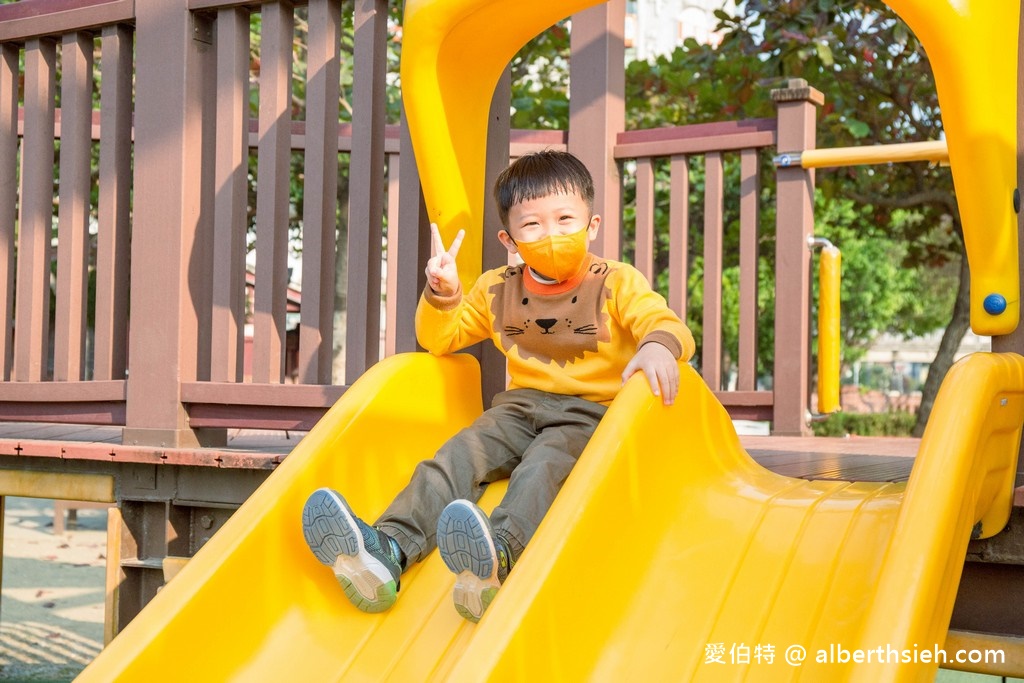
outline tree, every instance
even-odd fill
[[[512,86],[512,113],[510,122],[512,128],[565,130],[568,126],[569,116],[569,20],[564,20],[537,36],[519,51],[512,61],[510,67]]]

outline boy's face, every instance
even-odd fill
[[[592,215],[585,201],[577,193],[559,193],[521,202],[510,207],[508,218],[508,228],[499,232],[498,238],[511,254],[518,254],[517,242],[533,242],[554,235],[569,235],[584,229],[588,231],[587,242],[592,241],[596,238],[601,220],[600,216]]]

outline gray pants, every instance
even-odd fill
[[[422,560],[436,547],[436,525],[443,508],[456,499],[478,500],[490,482],[510,478],[506,495],[489,517],[496,533],[506,540],[517,558],[533,535],[586,445],[606,410],[606,406],[579,398],[528,389],[518,389],[500,393],[495,397],[491,408],[444,444],[432,460],[423,461],[416,466],[410,482],[398,495],[375,524],[396,540],[407,557],[407,564]]]

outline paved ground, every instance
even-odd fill
[[[3,579],[0,603],[0,681],[70,682],[102,648],[103,633],[106,538],[106,510],[82,510],[78,512],[78,524],[69,526],[61,536],[53,534],[53,504],[51,500],[7,497],[3,542]]]

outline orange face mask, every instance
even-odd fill
[[[574,233],[566,235],[550,235],[542,239],[530,242],[515,242],[522,260],[535,272],[558,282],[568,280],[579,272],[585,262],[588,251],[588,229],[584,228]]]

